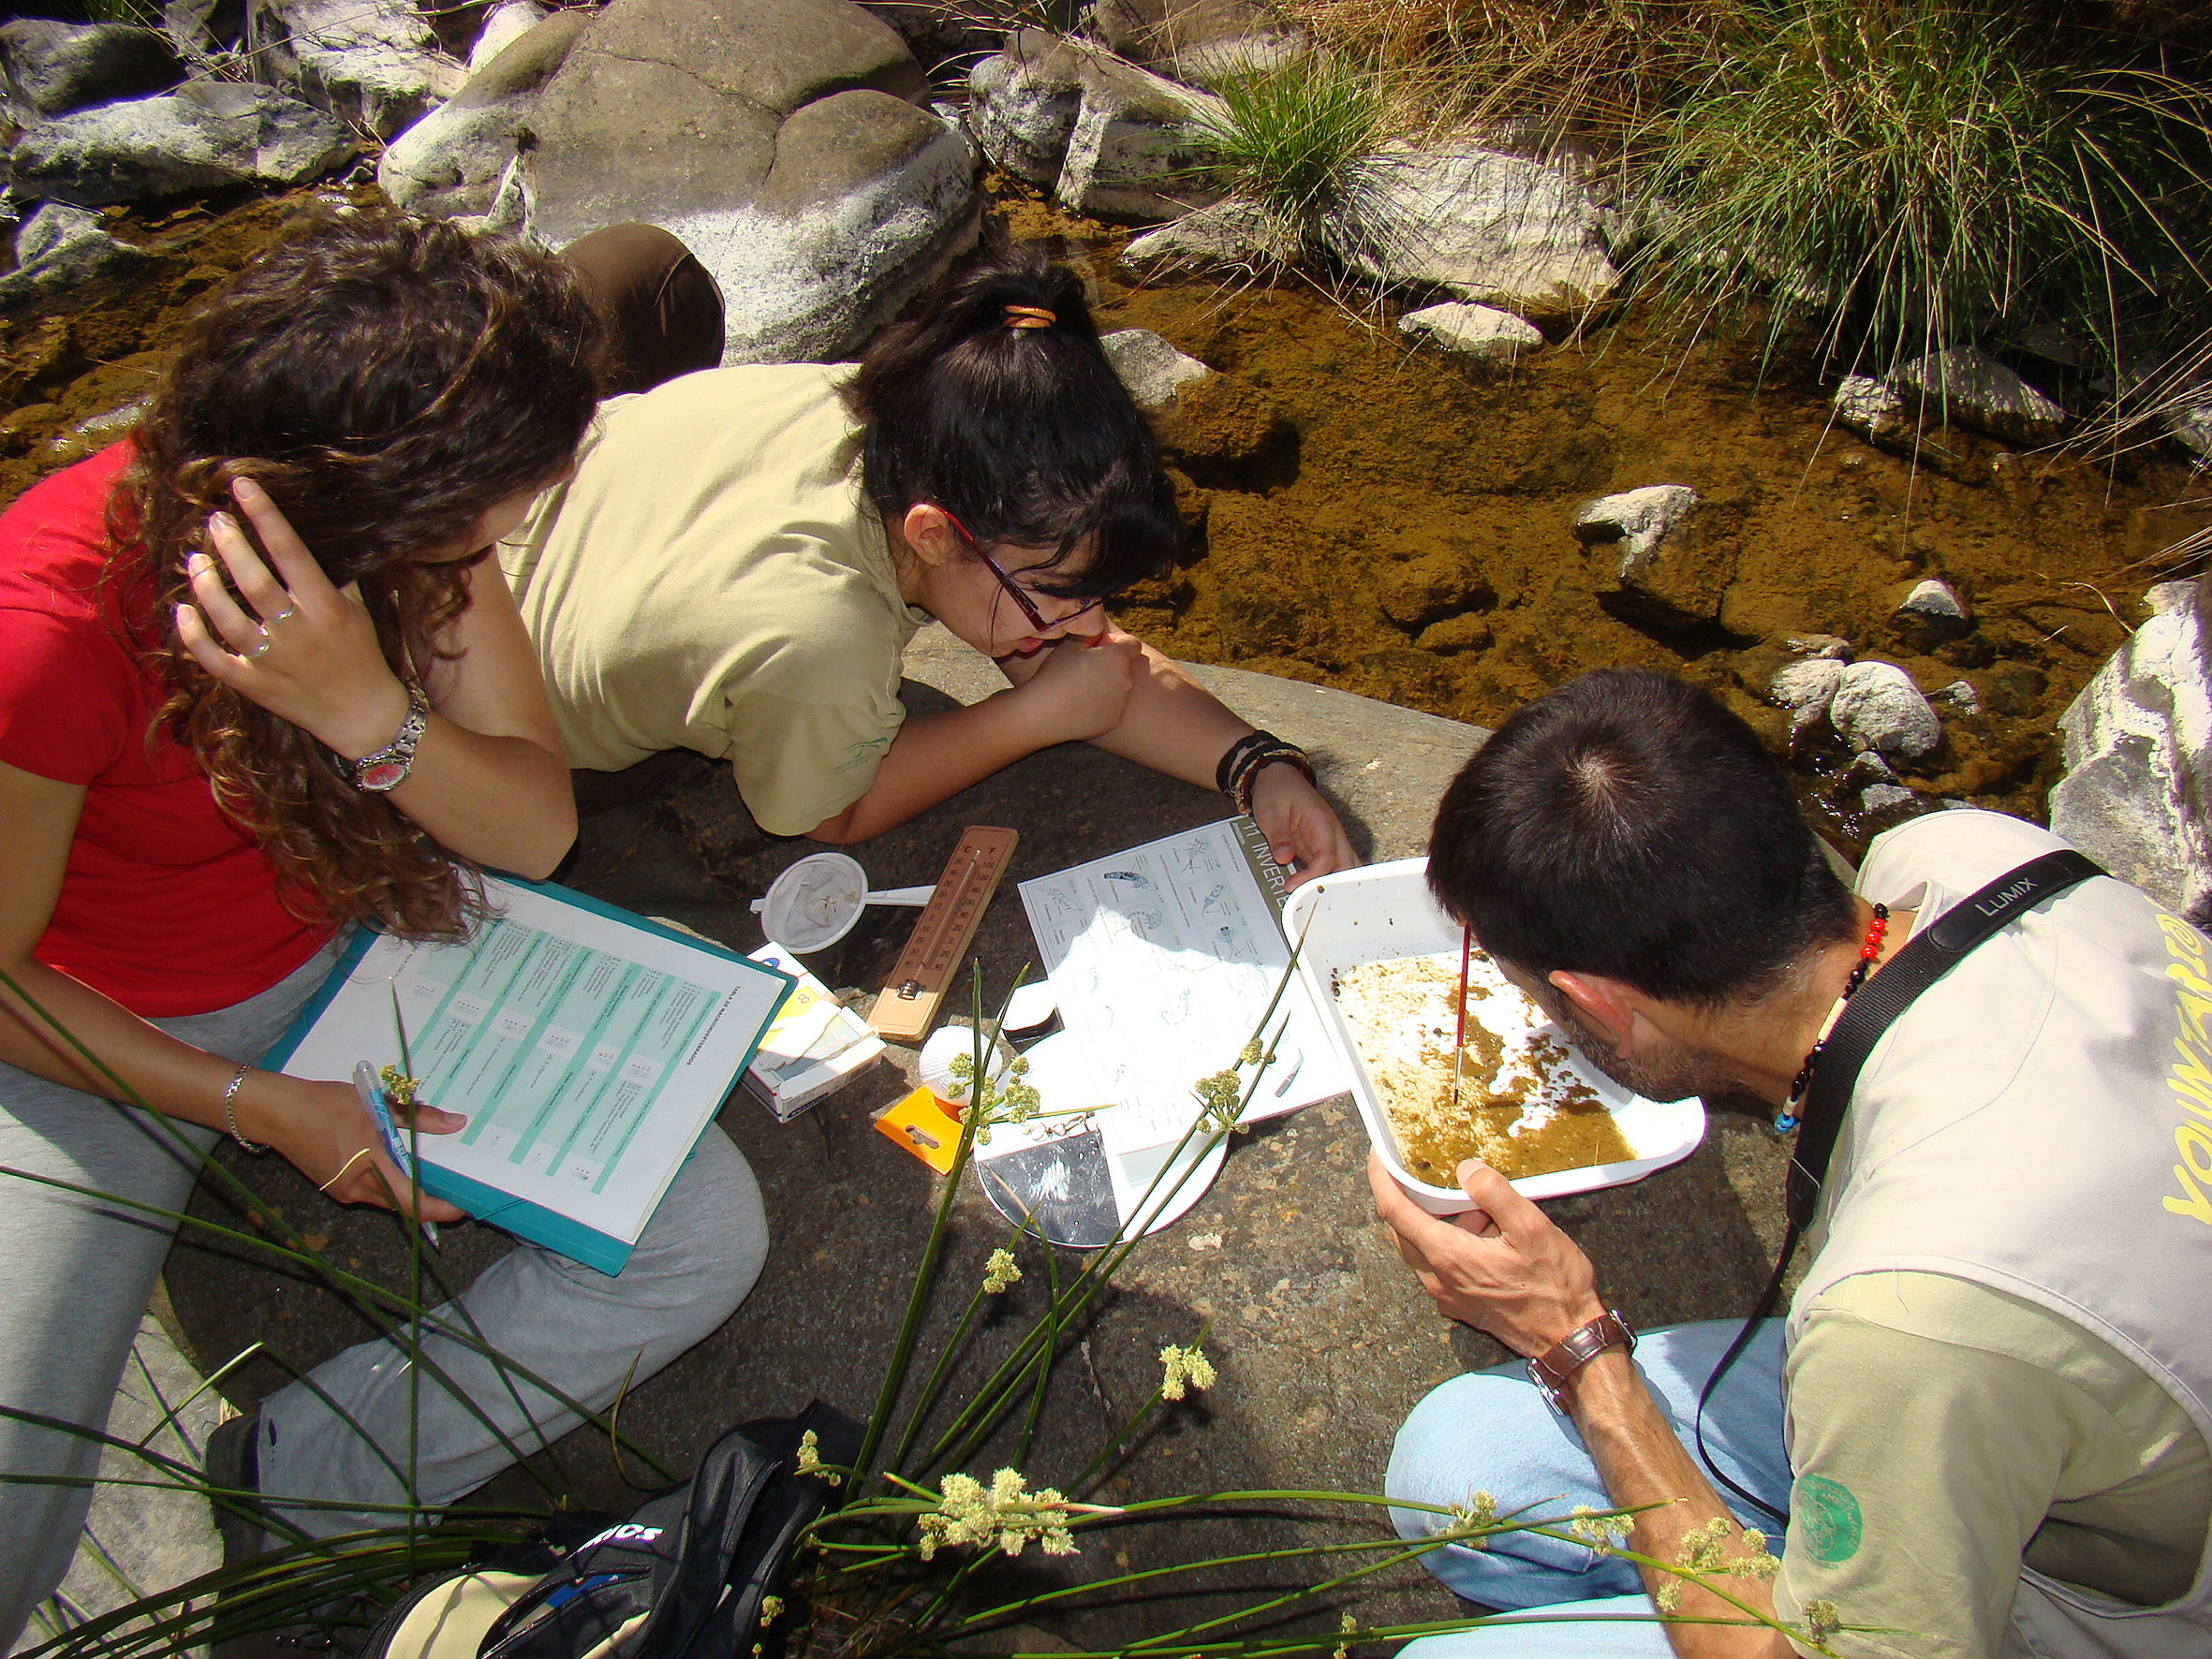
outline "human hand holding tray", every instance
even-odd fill
[[[402,1063],[391,1002],[396,988],[422,1102],[468,1116],[460,1134],[417,1137],[421,1189],[483,1220],[611,1275],[618,1272],[671,1182],[745,1067],[794,982],[779,971],[554,884],[485,877],[493,913],[463,944],[415,944],[362,929],[312,1001],[259,1064],[303,1079],[345,1081],[364,1057],[377,1064]]]
[[[1175,1144],[1197,1117],[1196,1080],[1231,1066],[1281,984],[1291,955],[1280,918],[1286,881],[1256,823],[1242,816],[1181,832],[1056,874],[1023,882],[1019,889],[1066,1025],[1087,1051],[1099,1101],[1113,1104],[1096,1119],[1107,1153],[1118,1156]],[[1352,1074],[1325,1031],[1307,987],[1293,976],[1269,1025],[1288,1023],[1244,1118],[1248,1123],[1275,1116],[1350,1089]]]

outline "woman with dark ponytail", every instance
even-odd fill
[[[573,764],[612,772],[668,748],[690,748],[730,761],[740,792],[763,830],[843,844],[870,839],[1042,746],[1080,739],[1191,782],[1226,788],[1257,817],[1295,883],[1354,860],[1299,751],[1250,727],[1160,654],[1112,626],[1102,601],[1171,565],[1182,528],[1151,429],[1106,360],[1073,272],[1021,258],[971,273],[927,316],[883,330],[858,365],[756,365],[696,374],[604,407],[572,481],[552,492],[500,553],[538,652]],[[896,698],[902,650],[931,617],[1000,665],[1011,686],[969,708],[909,718]]]
[[[529,641],[489,549],[568,467],[597,405],[598,320],[571,270],[549,256],[388,213],[344,212],[300,224],[201,309],[126,439],[37,485],[0,516],[0,1652],[62,1576],[76,1546],[109,1407],[170,1238],[206,1152],[226,1133],[250,1152],[275,1152],[334,1202],[406,1208],[408,1188],[351,1086],[307,1081],[255,1065],[330,971],[348,929],[365,924],[413,938],[453,938],[479,906],[476,866],[549,874],[575,834],[570,777]],[[427,1314],[421,1372],[385,1341],[347,1349],[215,1432],[209,1474],[248,1505],[221,1515],[229,1556],[259,1547],[247,1499],[311,1498],[323,1506],[285,1512],[309,1536],[384,1524],[411,1479],[422,1504],[450,1502],[578,1419],[549,1395],[436,1332],[459,1315]],[[520,1371],[596,1407],[718,1326],[749,1286],[766,1248],[759,1197],[741,1156],[711,1127],[617,1280],[525,1245],[480,1273],[463,1299],[467,1323]],[[450,1134],[465,1120],[423,1105],[416,1128]],[[114,1195],[121,1206],[78,1197],[53,1182]],[[423,1218],[453,1222],[459,1211],[425,1197]],[[115,1103],[127,1091],[159,1117]]]

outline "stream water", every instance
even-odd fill
[[[1127,282],[1113,270],[1122,234],[1014,200],[1000,207],[1016,234],[1053,234],[1095,277],[1102,328],[1151,328],[1217,372],[1187,392],[1169,433],[1195,536],[1185,566],[1120,607],[1124,623],[1173,655],[1306,679],[1453,717],[1493,726],[1526,699],[1593,667],[1643,664],[1709,685],[1784,756],[1791,754],[1789,716],[1760,697],[1793,637],[1828,633],[1904,668],[1926,692],[1967,680],[1982,712],[1945,714],[1942,748],[1899,770],[1928,800],[1959,799],[2039,819],[2059,768],[2056,718],[2142,616],[2145,588],[2175,573],[2161,551],[2205,521],[2182,462],[2149,448],[2101,461],[2016,452],[1959,429],[1927,433],[1921,464],[1830,426],[1827,389],[1780,364],[1762,387],[1753,357],[1656,336],[1634,313],[1511,367],[1485,366],[1406,342],[1392,307],[1357,314],[1313,287]],[[1618,549],[1578,542],[1571,526],[1583,503],[1610,492],[1669,482],[1695,487],[1686,597],[1712,608],[1702,624],[1659,623],[1617,586]],[[1805,801],[1826,832],[1851,848],[1918,806],[1868,815],[1858,797],[1873,779],[1822,727],[1792,757]],[[1909,588],[1927,576],[1951,582],[1976,618],[1968,636],[1922,653],[1890,621]]]
[[[1216,371],[1186,392],[1166,433],[1193,536],[1182,567],[1117,606],[1124,624],[1174,655],[1309,680],[1460,719],[1493,725],[1527,697],[1595,666],[1664,667],[1710,686],[1788,755],[1789,718],[1759,696],[1795,636],[1826,632],[1904,667],[1926,691],[1964,679],[1975,688],[1981,713],[1945,712],[1946,741],[1901,778],[1918,791],[2037,816],[2058,768],[2055,719],[2140,617],[2144,589],[2171,573],[2161,551],[2200,524],[2183,463],[2153,448],[2101,462],[2025,453],[1956,430],[1931,433],[1921,465],[1830,427],[1824,389],[1783,368],[1758,387],[1755,361],[1710,345],[1683,350],[1630,315],[1504,369],[1408,345],[1387,307],[1359,313],[1311,286],[1127,282],[1113,266],[1125,235],[1001,188],[992,210],[1005,235],[1045,238],[1092,274],[1104,328],[1152,328]],[[88,284],[0,320],[0,499],[118,435],[127,419],[104,418],[143,393],[192,300],[243,261],[305,195],[369,195],[367,187],[108,211],[108,228],[154,256],[132,278]],[[1592,496],[1662,482],[1699,490],[1686,569],[1695,625],[1659,621],[1615,584],[1616,550],[1574,539],[1574,511]],[[1891,819],[1857,809],[1866,776],[1833,739],[1815,739],[1793,756],[1806,802],[1831,834],[1854,849]],[[1923,654],[1892,627],[1896,602],[1923,576],[1949,580],[1975,613],[1972,632]]]

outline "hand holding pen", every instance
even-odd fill
[[[393,1106],[406,1109],[413,1133],[452,1134],[466,1124],[466,1117],[418,1103],[415,1094],[418,1087],[396,979],[388,978],[399,1059],[398,1065],[377,1069],[367,1060],[357,1063],[352,1080],[362,1108],[374,1125],[391,1170],[378,1168],[372,1149],[364,1148],[355,1155],[372,1165],[369,1181],[388,1180],[391,1172],[400,1178],[380,1197],[365,1194],[354,1200],[406,1209],[411,1202],[427,1241],[435,1249],[440,1243],[436,1220],[462,1220],[464,1211],[420,1191],[418,1167],[411,1145],[393,1118]]]
[[[366,1060],[358,1063],[353,1075],[354,1089],[377,1135],[377,1145],[362,1147],[343,1175],[352,1174],[351,1184],[344,1191],[325,1188],[343,1202],[365,1202],[407,1211],[411,1197],[426,1241],[435,1248],[440,1243],[436,1221],[463,1219],[463,1211],[417,1189],[417,1167],[407,1139],[391,1114],[391,1100],[376,1068]],[[411,1126],[416,1133],[450,1134],[466,1125],[466,1118],[409,1101]]]

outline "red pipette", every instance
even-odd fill
[[[1464,1063],[1467,1006],[1471,948],[1471,925],[1463,924],[1463,947],[1455,1010],[1454,1074],[1452,1103],[1454,1112],[1459,1108]]]

